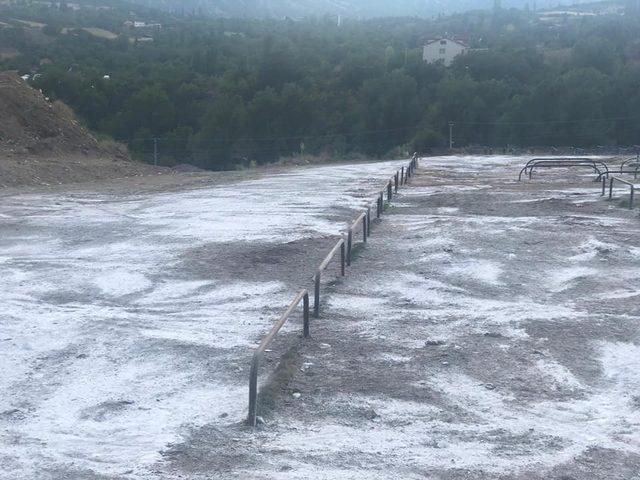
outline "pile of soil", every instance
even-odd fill
[[[27,185],[45,185],[137,175],[162,171],[157,168],[131,161],[126,148],[117,144],[101,145],[80,123],[71,109],[61,102],[49,102],[41,92],[32,88],[17,75],[9,72],[0,72],[0,110],[2,117],[0,124],[0,187]]]

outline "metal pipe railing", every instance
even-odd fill
[[[624,166],[629,164],[634,165],[638,164],[639,166],[640,164],[640,153],[635,157],[629,158],[623,161],[620,166],[620,170],[619,173],[625,173],[624,168]]]
[[[610,178],[609,193],[609,199],[611,200],[613,196],[613,186],[615,181],[630,186],[630,190],[629,209],[633,208],[635,186],[633,183],[618,177],[613,176]]]
[[[266,349],[289,319],[291,315],[301,302],[303,302],[303,334],[306,339],[310,336],[309,301],[309,292],[305,289],[298,294],[282,316],[263,340],[255,351],[252,360],[250,373],[249,390],[249,411],[247,420],[247,424],[252,427],[256,427],[258,400],[258,378],[260,362]]]
[[[363,236],[363,243],[366,243],[371,233],[372,215],[371,204],[363,211],[349,227],[346,240],[344,234],[318,267],[314,276],[314,299],[313,314],[314,318],[319,318],[321,300],[320,293],[322,274],[340,250],[341,277],[346,275],[346,265],[351,265],[354,236],[354,232],[361,227]],[[250,373],[249,396],[249,412],[247,422],[250,426],[255,427],[257,418],[258,390],[257,381],[261,359],[266,349],[286,323],[297,306],[303,301],[304,315],[303,335],[306,339],[310,336],[309,303],[309,294],[308,290],[302,290],[294,300],[287,310],[263,340],[254,353]],[[392,199],[394,187],[397,193],[399,185],[406,185],[417,167],[417,159],[413,158],[409,164],[398,170],[386,186],[389,203]],[[385,191],[383,189],[376,198],[376,217],[380,218],[384,210],[384,201]]]
[[[531,180],[534,169],[539,168],[553,168],[586,167],[592,168],[598,174],[597,179],[599,181],[602,175],[608,176],[610,171],[606,163],[599,160],[584,158],[535,158],[527,162],[518,175],[518,181],[521,181],[523,173],[528,175]]]

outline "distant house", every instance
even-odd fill
[[[460,41],[447,38],[441,38],[439,39],[430,41],[424,46],[423,53],[423,60],[428,63],[442,62],[447,67],[451,65],[456,57],[467,52],[468,48],[467,45]]]

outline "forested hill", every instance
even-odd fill
[[[286,16],[296,18],[312,15],[339,15],[347,17],[366,18],[392,16],[410,16],[431,17],[441,14],[494,8],[495,0],[328,0],[133,0],[137,3],[151,7],[156,7],[175,12],[195,12],[230,17],[268,17],[281,18]],[[594,0],[501,0],[502,8],[543,8],[591,2]]]
[[[304,154],[384,156],[448,145],[449,122],[454,122],[455,145],[580,146],[640,144],[640,10],[604,15],[548,18],[530,11],[490,10],[431,19],[397,18],[361,21],[345,19],[340,26],[331,17],[300,20],[212,19],[204,16],[179,15],[128,7],[105,9],[95,0],[91,8],[31,2],[0,6],[0,68],[31,75],[28,81],[50,98],[68,103],[93,131],[129,143],[134,153],[150,160],[155,146],[162,163],[191,163],[207,168],[226,168],[251,162],[270,162],[285,156]],[[445,34],[463,38],[473,49],[448,67],[422,61],[422,48],[427,40]]]

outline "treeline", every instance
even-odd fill
[[[92,130],[130,144],[131,150],[151,162],[155,147],[163,164],[188,163],[215,169],[251,162],[262,163],[301,153],[311,154],[384,156],[399,150],[425,150],[448,145],[449,125],[453,121],[455,145],[520,146],[556,146],[633,145],[640,142],[640,22],[631,16],[586,17],[555,26],[540,22],[532,12],[509,11],[477,12],[432,20],[394,19],[337,22],[335,18],[314,18],[303,21],[227,20],[170,15],[148,10],[139,13],[136,18],[163,24],[161,28],[141,30],[123,26],[131,18],[129,7],[104,10],[51,7],[26,1],[0,9],[0,43],[16,49],[22,54],[1,61],[1,68],[41,73],[32,83],[53,99],[60,99],[72,106]],[[451,68],[423,63],[421,49],[426,39],[446,33],[464,38],[474,50],[456,60]],[[81,28],[96,27],[118,33],[118,39],[104,40]],[[25,27],[15,19],[26,19],[47,25],[41,29]]]

